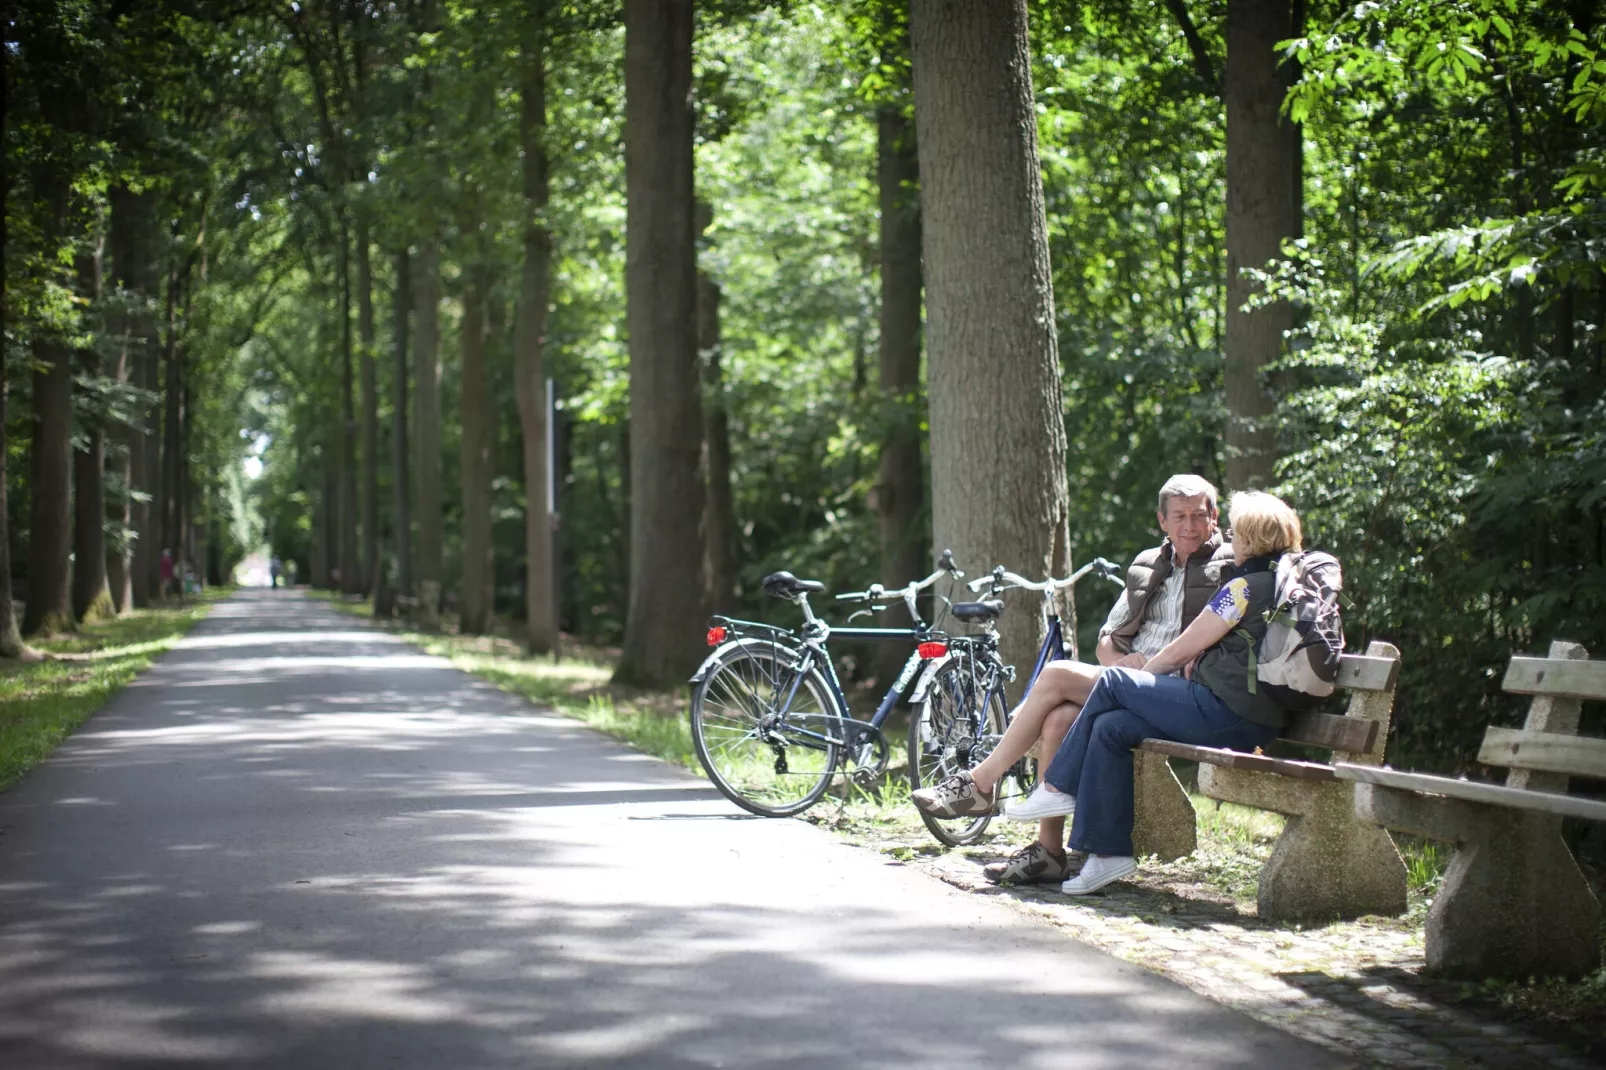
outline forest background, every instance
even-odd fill
[[[571,637],[624,650],[623,675],[666,685],[698,644],[708,608],[772,615],[757,581],[779,567],[849,590],[924,574],[934,555],[932,501],[958,484],[930,452],[920,284],[921,196],[907,14],[899,3],[707,2],[671,4],[494,0],[16,1],[6,23],[4,451],[0,582],[16,589],[25,634],[41,635],[157,598],[163,546],[219,581],[264,543],[309,581],[394,605],[398,596],[445,608],[466,632],[513,620],[537,651]],[[1065,458],[1062,565],[1098,555],[1121,561],[1156,541],[1153,492],[1172,471],[1200,472],[1224,488],[1270,485],[1302,510],[1312,544],[1344,560],[1350,647],[1386,637],[1405,655],[1391,756],[1396,765],[1467,768],[1486,724],[1520,716],[1498,690],[1506,657],[1566,637],[1606,652],[1606,148],[1601,4],[1526,0],[1041,0],[1029,10],[1030,88],[1042,185]],[[679,380],[652,380],[630,344],[638,313],[627,290],[627,213],[689,196],[675,166],[626,174],[627,84],[671,85],[689,83],[695,217],[680,243],[696,257],[695,293],[666,292],[691,330],[695,361]],[[1006,414],[1036,388],[1004,368],[969,385],[978,409]],[[627,50],[626,20],[665,18],[653,31],[673,44],[682,11],[689,61]],[[1088,588],[1079,608],[1085,650],[1114,591]],[[637,116],[675,159],[673,93],[664,114]],[[6,589],[0,591],[0,653],[20,649]],[[979,479],[1009,476],[978,439]],[[999,561],[960,560],[975,575]]]

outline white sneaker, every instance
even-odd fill
[[[1051,790],[1041,781],[1027,797],[1010,802],[1006,807],[1004,817],[1010,821],[1033,822],[1046,818],[1072,815],[1075,807],[1075,798],[1071,795]]]
[[[1091,855],[1079,873],[1061,885],[1061,891],[1065,894],[1074,896],[1087,895],[1111,883],[1130,876],[1138,870],[1135,858],[1128,856],[1103,856]]]

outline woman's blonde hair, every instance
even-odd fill
[[[1232,494],[1229,505],[1229,520],[1234,544],[1243,547],[1247,557],[1302,550],[1302,527],[1298,516],[1293,509],[1276,496],[1262,491],[1242,491]]]

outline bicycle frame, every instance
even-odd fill
[[[790,650],[795,643],[807,652],[795,669],[787,691],[776,712],[783,716],[790,711],[797,691],[810,669],[820,666],[843,725],[859,726],[856,733],[843,733],[851,738],[835,738],[798,726],[791,726],[787,732],[803,738],[844,747],[859,745],[867,741],[871,730],[878,733],[926,660],[921,657],[918,650],[912,650],[901,671],[883,697],[870,721],[860,721],[847,715],[849,708],[844,689],[824,643],[830,637],[877,642],[924,642],[937,634],[932,627],[923,623],[911,628],[826,628],[822,634],[811,634],[811,629],[790,630],[767,624],[720,616],[711,618],[717,626],[728,627],[739,639],[764,638],[750,633],[766,633],[774,646],[784,637]],[[730,644],[724,642],[709,655],[692,679],[693,683],[700,681],[717,658]]]

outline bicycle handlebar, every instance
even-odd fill
[[[865,591],[839,594],[834,597],[839,601],[876,601],[889,598],[911,599],[921,591],[930,587],[944,576],[950,576],[957,580],[963,579],[964,573],[953,564],[952,550],[945,550],[939,560],[937,570],[924,579],[912,582],[902,587],[889,589],[878,583],[872,585]]]
[[[967,585],[974,592],[978,592],[985,586],[991,586],[992,593],[1010,589],[1024,589],[1050,594],[1071,586],[1090,572],[1095,571],[1114,582],[1121,582],[1118,566],[1100,557],[1092,560],[1063,579],[1049,578],[1043,581],[1032,581],[1008,571],[1002,566],[997,567],[988,575],[972,581]]]

